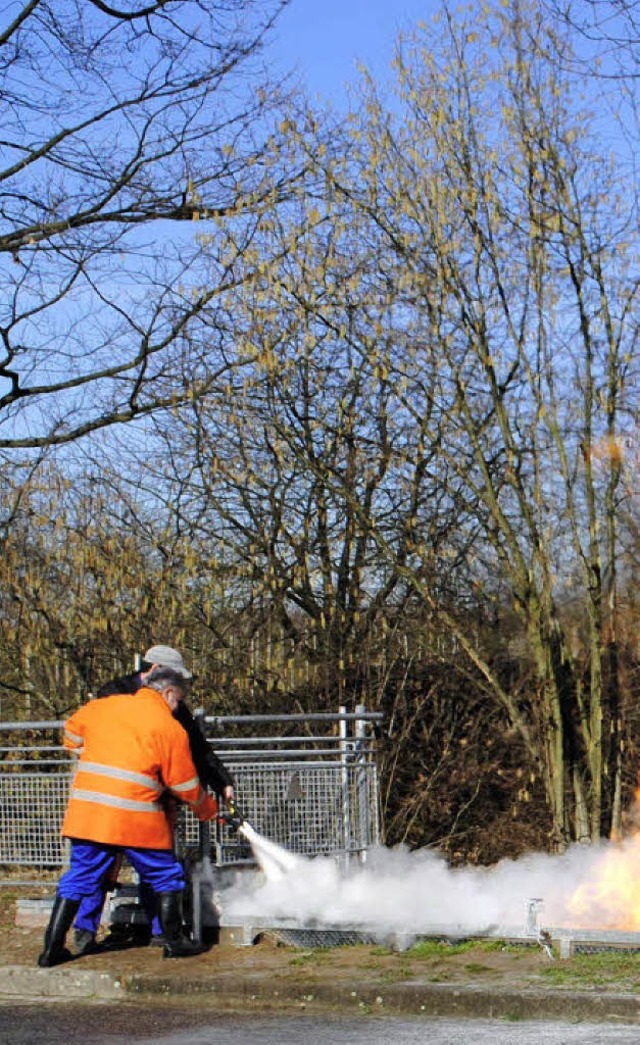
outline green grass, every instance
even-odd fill
[[[314,964],[322,964],[327,962],[330,958],[333,952],[331,948],[315,948],[315,949],[297,954],[289,960],[289,965],[296,967]]]
[[[462,941],[458,943],[449,944],[434,940],[424,940],[417,943],[406,952],[413,958],[418,959],[446,959],[458,955],[467,953],[475,948],[473,941]]]
[[[476,954],[484,954],[494,952],[518,953],[524,949],[516,945],[511,945],[499,940],[464,940],[457,943],[450,943],[433,940],[426,940],[417,942],[407,953],[411,958],[424,959],[430,959],[434,958],[443,959],[472,952]]]
[[[617,986],[623,990],[640,988],[640,955],[635,953],[613,952],[602,953],[578,954],[569,959],[557,961],[543,968],[540,975],[552,986],[589,987]]]
[[[381,976],[384,982],[392,983],[408,978],[419,972],[431,982],[447,982],[464,972],[468,975],[493,977],[498,971],[482,957],[497,952],[507,953],[515,960],[533,954],[541,954],[537,946],[524,943],[508,943],[498,940],[462,940],[452,943],[433,939],[420,941],[406,951],[398,951],[385,946],[363,950],[361,967]],[[551,988],[581,990],[606,989],[640,993],[640,953],[621,950],[600,953],[578,954],[569,959],[547,960],[536,962],[531,975],[538,984],[542,983]],[[310,968],[325,965],[337,951],[334,947],[298,951],[290,959],[291,967]],[[451,962],[459,956],[464,956],[463,962]],[[505,963],[498,963],[503,972]]]
[[[495,952],[509,953],[516,957],[520,957],[531,951],[533,945],[529,944],[510,943],[500,940],[482,940],[466,939],[455,943],[433,939],[426,939],[416,943],[406,951],[401,952],[385,946],[376,947],[371,950],[371,956],[382,957],[403,954],[410,959],[445,959],[471,953],[480,955]]]
[[[402,965],[391,969],[384,970],[380,974],[380,978],[382,982],[391,983],[401,982],[412,977],[413,975],[413,968],[403,965]]]

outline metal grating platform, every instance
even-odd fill
[[[631,932],[577,929],[559,927],[532,931],[530,927],[494,926],[471,932],[463,926],[439,925],[414,933],[377,931],[371,926],[352,924],[333,925],[321,924],[304,925],[292,919],[226,918],[222,911],[215,924],[238,946],[252,946],[262,937],[266,936],[291,946],[307,949],[327,948],[365,944],[377,944],[403,951],[419,942],[431,940],[453,944],[469,940],[500,940],[504,942],[543,947],[551,959],[550,947],[554,948],[563,959],[579,954],[621,951],[640,954],[640,932]],[[35,899],[18,899],[16,905],[16,924],[25,927],[43,926],[47,924],[52,905],[52,897]]]
[[[558,952],[561,958],[569,958],[578,953],[597,953],[623,950],[634,953],[640,951],[640,932],[631,932],[577,929],[562,927],[539,928],[496,925],[472,931],[462,925],[435,925],[422,928],[414,933],[377,930],[371,926],[353,924],[333,925],[319,924],[303,925],[292,920],[262,920],[250,917],[226,919],[222,911],[219,920],[220,928],[231,930],[233,938],[239,945],[250,946],[265,935],[290,945],[307,949],[366,944],[381,944],[403,952],[418,942],[432,940],[454,944],[472,940],[494,940],[542,947],[549,958],[553,957],[552,948]]]

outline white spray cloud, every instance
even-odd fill
[[[490,868],[469,867],[451,868],[440,854],[428,849],[411,851],[404,847],[390,849],[382,847],[369,851],[365,864],[354,863],[346,872],[331,858],[306,858],[288,852],[245,826],[245,832],[263,872],[249,884],[246,876],[222,895],[223,914],[228,921],[235,917],[286,918],[307,925],[360,925],[380,934],[425,932],[432,928],[454,927],[471,932],[491,932],[500,927],[524,929],[531,899],[544,901],[537,921],[543,927],[640,928],[629,921],[630,899],[626,883],[640,877],[640,838],[634,837],[621,844],[605,843],[594,846],[575,845],[561,855],[533,853],[516,860],[504,860]],[[622,887],[601,886],[603,882],[622,881]],[[636,900],[640,918],[640,884]],[[583,901],[582,909],[575,905],[576,895]]]

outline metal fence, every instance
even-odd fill
[[[256,830],[289,850],[307,855],[334,855],[346,861],[364,852],[379,841],[378,796],[375,727],[382,717],[359,706],[351,714],[341,707],[337,713],[299,715],[207,716],[201,711],[197,716],[206,737],[235,777],[237,805]],[[36,722],[32,723],[0,723],[0,862],[5,874],[23,869],[59,870],[66,863],[67,847],[59,832],[76,761],[56,740],[62,722]],[[178,831],[181,847],[211,854],[216,864],[226,865],[251,859],[250,851],[235,832],[220,823],[202,825],[182,806]]]

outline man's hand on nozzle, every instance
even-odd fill
[[[233,788],[229,787],[222,793],[225,798],[225,807],[219,812],[219,821],[232,829],[237,831],[242,824],[244,819],[236,806]],[[230,797],[226,798],[226,791],[231,792]]]

